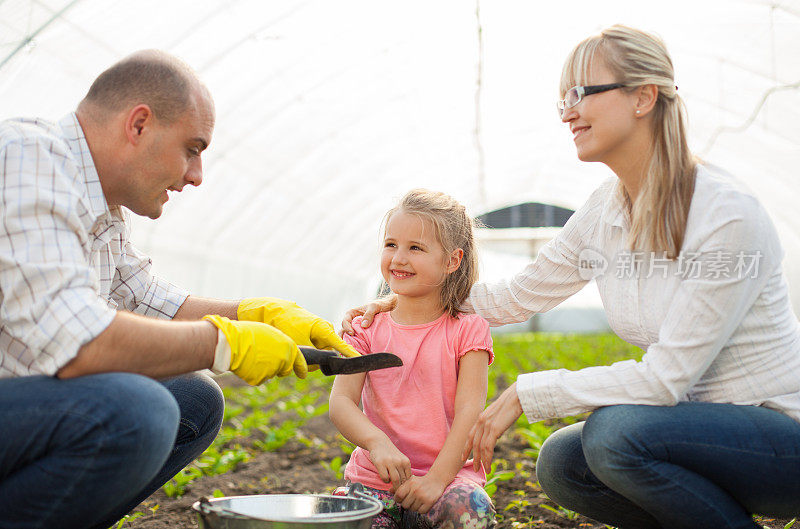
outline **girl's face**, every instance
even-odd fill
[[[588,162],[601,162],[612,167],[633,154],[628,147],[633,134],[636,118],[635,112],[636,92],[627,92],[624,87],[586,96],[576,105],[565,110],[561,120],[570,127],[579,159]],[[595,60],[586,85],[598,85],[615,83],[619,81],[604,64],[602,60]]]
[[[436,237],[434,225],[426,217],[398,210],[389,218],[386,225],[381,262],[381,270],[383,277],[393,292],[401,296],[419,297],[438,294],[445,277],[449,272],[449,259]]]

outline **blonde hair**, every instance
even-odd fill
[[[459,267],[445,277],[440,290],[440,301],[442,309],[454,317],[459,316],[459,308],[469,294],[471,288],[478,278],[478,260],[475,246],[474,229],[476,223],[466,212],[466,208],[447,194],[423,189],[415,189],[408,192],[395,207],[388,211],[384,218],[384,230],[390,219],[397,211],[418,215],[430,221],[434,228],[436,240],[441,244],[447,257],[459,247],[464,253]]]
[[[654,84],[659,92],[652,112],[653,144],[648,166],[635,203],[620,183],[618,188],[631,220],[629,243],[632,249],[664,251],[671,260],[677,258],[683,243],[689,209],[694,189],[694,175],[697,161],[688,148],[685,126],[685,107],[675,85],[673,65],[662,39],[639,30],[621,25],[614,25],[578,44],[568,57],[563,68],[560,86],[562,97],[570,87],[588,83],[591,67],[597,57],[615,75],[615,82],[623,84],[631,90],[643,85]]]

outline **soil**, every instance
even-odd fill
[[[142,529],[198,529],[198,522],[191,508],[193,503],[203,496],[211,497],[215,494],[227,496],[258,494],[315,493],[329,493],[343,482],[321,464],[339,456],[346,462],[349,455],[341,449],[340,436],[326,415],[310,418],[301,428],[298,436],[312,440],[311,447],[294,439],[273,452],[257,452],[254,458],[241,464],[234,470],[222,475],[202,477],[190,483],[181,498],[168,498],[162,489],[152,495],[135,510],[144,515],[124,522],[119,527]],[[498,529],[551,529],[562,528],[605,529],[609,527],[582,516],[572,519],[570,515],[548,500],[536,482],[534,462],[523,453],[531,446],[521,437],[507,433],[498,442],[494,457],[508,461],[515,474],[512,479],[498,482],[493,498],[498,514]],[[767,529],[782,529],[790,521],[766,518],[758,521]]]

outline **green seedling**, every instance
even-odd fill
[[[344,471],[342,463],[342,458],[339,456],[333,458],[329,463],[324,461],[320,463],[326,469],[336,476],[337,480],[342,480],[344,476]]]
[[[223,422],[228,422],[241,414],[245,411],[245,407],[236,404],[228,403],[224,409]]]
[[[494,349],[502,353],[496,355],[494,364],[490,370],[490,398],[492,398],[493,381],[504,379],[506,387],[520,373],[562,368],[574,370],[593,365],[608,365],[620,360],[641,358],[644,351],[623,341],[614,334],[576,335],[567,335],[556,333],[525,333],[499,335],[494,337]]]
[[[769,529],[769,527],[762,524],[767,523],[774,522],[775,519],[756,514],[755,513],[752,517],[755,522],[762,527],[766,529]],[[796,522],[796,518],[794,518],[782,527],[785,529],[789,529],[793,527]]]
[[[536,527],[543,522],[540,520],[534,520],[534,517],[528,516],[529,517],[524,517],[522,521],[518,520],[513,520],[510,524],[513,529],[524,529],[534,527]]]
[[[354,443],[352,443],[339,434],[338,437],[339,441],[339,445],[342,452],[349,455],[355,450],[356,446]]]
[[[570,510],[560,506],[555,507],[545,504],[541,504],[537,507],[548,510],[568,520],[575,520],[579,517],[579,513]]]
[[[518,476],[523,478],[527,478],[531,477],[531,472],[525,468],[528,464],[527,460],[524,462],[522,461],[517,461],[514,465],[515,472]]]
[[[252,456],[246,451],[239,447],[229,450],[220,451],[213,447],[209,447],[194,464],[201,470],[203,474],[211,476],[225,473],[234,469],[242,462],[249,460]]]
[[[526,422],[524,426],[518,427],[515,431],[517,434],[526,440],[530,447],[524,451],[525,456],[534,460],[538,459],[540,449],[547,437],[553,433],[554,429],[540,422],[530,424]]]
[[[254,441],[254,446],[261,451],[275,451],[291,439],[297,437],[297,428],[301,423],[294,421],[286,421],[277,427],[270,428],[267,424],[258,429],[265,433],[264,439],[259,441]]]
[[[116,525],[112,526],[113,527],[109,529],[122,529],[124,525],[128,522],[135,520],[145,515],[140,512],[130,514],[126,515],[118,521]]]
[[[240,424],[240,429],[248,431],[259,428],[264,425],[269,424],[271,417],[275,414],[274,410],[267,411],[263,411],[259,409],[254,409],[250,415],[241,419]]]
[[[507,506],[502,510],[507,511],[514,509],[521,513],[524,509],[531,505],[530,501],[523,499],[513,500],[509,502]],[[524,491],[514,491],[517,492],[523,492],[524,495]]]
[[[500,464],[508,465],[504,460],[496,460],[492,462],[490,471],[487,475],[487,480],[484,488],[490,498],[493,497],[497,490],[497,483],[503,481],[508,481],[514,477],[514,472],[507,470],[498,472],[496,467]]]
[[[171,480],[164,484],[162,488],[167,496],[173,498],[182,496],[185,492],[188,484],[203,475],[203,473],[198,467],[190,466],[185,468],[175,475]]]

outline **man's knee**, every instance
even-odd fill
[[[213,439],[217,434],[222,424],[225,404],[223,394],[218,384],[212,378],[200,373],[191,373],[186,375],[179,376],[162,382],[165,387],[175,398],[179,406],[181,418],[181,424],[186,427],[182,435],[190,435],[194,438],[209,436]],[[187,438],[178,441],[191,441],[192,439]]]
[[[94,391],[88,392],[81,401],[82,409],[75,409],[86,420],[93,422],[97,441],[108,449],[119,453],[122,458],[141,459],[166,459],[174,444],[180,417],[179,409],[175,398],[159,383],[149,378],[139,375],[123,373],[111,373],[94,376]]]
[[[221,389],[217,383],[207,375],[199,373],[193,373],[187,376],[194,378],[194,384],[197,389],[198,395],[197,399],[204,405],[206,413],[206,420],[207,430],[212,430],[217,433],[223,421],[225,404],[223,393]]]

